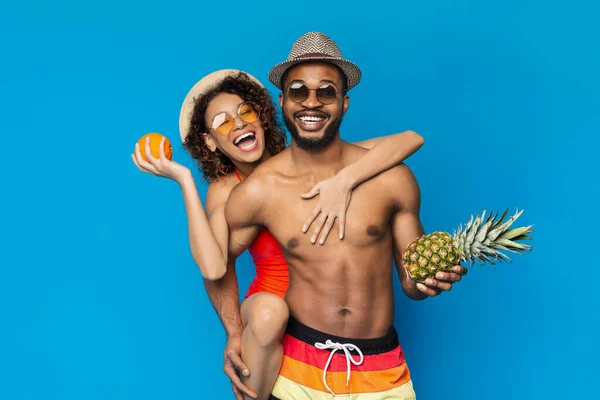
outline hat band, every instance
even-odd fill
[[[334,59],[338,58],[329,54],[319,53],[307,53],[296,57],[288,61],[292,61],[301,59],[320,58],[325,58]]]

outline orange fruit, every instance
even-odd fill
[[[159,150],[161,141],[164,135],[157,133],[148,133],[138,140],[140,148],[140,152],[144,160],[147,161],[145,154],[146,138],[149,137],[150,139],[149,147],[152,154],[155,158],[159,158]],[[171,143],[168,138],[165,137],[165,143],[164,145],[165,155],[167,159],[172,160],[172,147]]]

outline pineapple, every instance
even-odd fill
[[[531,246],[514,242],[521,240],[531,239],[527,234],[531,232],[531,226],[512,229],[508,229],[519,217],[524,210],[519,211],[504,223],[503,222],[508,213],[507,209],[499,219],[491,213],[485,221],[485,209],[480,216],[472,217],[463,229],[462,223],[452,236],[446,232],[435,232],[421,237],[412,242],[403,253],[403,261],[410,277],[417,282],[422,282],[429,278],[434,278],[438,271],[450,272],[453,267],[461,262],[468,262],[471,266],[477,259],[481,264],[488,262],[495,266],[495,261],[511,261],[511,259],[500,251],[509,251],[515,253],[532,250]]]

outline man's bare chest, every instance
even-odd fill
[[[322,235],[314,232],[318,224],[324,225],[332,218],[324,219],[327,215],[321,211],[314,220],[306,233],[302,231],[303,227],[319,207],[324,203],[332,204],[331,199],[322,198],[318,195],[311,199],[304,199],[301,195],[308,192],[314,185],[305,181],[296,183],[280,184],[274,187],[264,212],[264,223],[286,252],[292,256],[300,256],[309,249],[313,254],[343,251],[366,247],[389,236],[391,231],[391,226],[390,222],[393,209],[391,202],[384,193],[378,192],[375,185],[362,185],[352,192],[350,204],[346,212],[345,232],[343,241],[339,241],[339,218],[334,219],[332,228],[323,246],[318,244]],[[336,208],[330,211],[342,210],[343,201],[333,202]],[[313,236],[316,240],[317,244],[311,242]],[[343,199],[345,196],[336,195],[337,198]]]

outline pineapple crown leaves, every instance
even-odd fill
[[[512,261],[503,251],[515,253],[532,250],[532,246],[519,243],[516,241],[528,240],[532,238],[527,234],[533,232],[531,229],[532,225],[513,229],[509,229],[512,224],[520,217],[523,212],[518,210],[515,214],[505,222],[504,221],[508,213],[508,208],[500,218],[492,213],[485,219],[486,211],[484,210],[480,216],[473,217],[473,214],[464,227],[462,223],[454,233],[453,238],[457,243],[461,256],[461,261],[466,261],[473,265],[474,261],[478,260],[482,263],[488,262],[494,266],[496,261],[505,262],[510,262]]]

